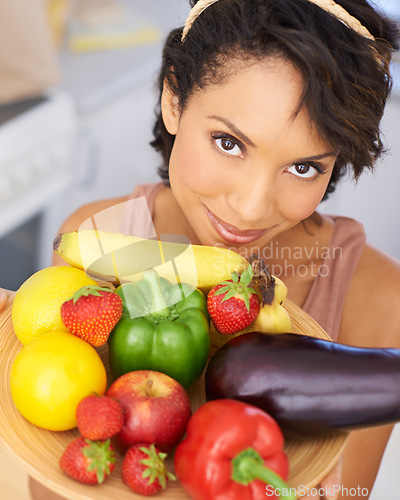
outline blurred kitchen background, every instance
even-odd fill
[[[157,92],[155,83],[160,65],[162,41],[172,28],[182,25],[189,10],[188,0],[24,0],[0,1],[0,286],[14,290],[37,269],[50,265],[53,239],[62,221],[76,208],[90,201],[129,193],[136,184],[157,179],[156,169],[160,161],[150,145]]]
[[[155,83],[161,59],[162,41],[171,28],[182,25],[189,10],[188,0],[11,0],[0,0],[0,287],[16,290],[32,273],[51,264],[52,242],[62,221],[77,207],[93,200],[127,194],[136,184],[157,180],[156,170],[160,160],[149,144],[152,128],[157,93]],[[369,241],[394,257],[400,258],[400,231],[396,230],[396,214],[400,213],[400,58],[393,64],[394,82],[393,93],[383,121],[383,130],[389,152],[373,174],[364,174],[355,187],[348,179],[342,182],[330,199],[321,205],[321,211],[353,217],[364,223]],[[400,499],[400,478],[397,472],[400,439],[391,440],[372,499]],[[400,21],[400,0],[376,0],[376,4]]]
[[[157,180],[156,169],[160,161],[150,144],[156,99],[155,82],[160,64],[162,41],[171,28],[182,24],[189,10],[188,0],[15,0],[0,0],[0,286],[14,290],[37,269],[50,265],[53,239],[62,221],[77,207],[94,200],[126,194],[138,183]],[[400,210],[399,186],[400,182],[400,66],[399,62],[394,64],[395,82],[393,94],[384,119],[383,128],[389,152],[374,174],[364,174],[356,185],[348,181],[342,183],[328,201],[321,204],[321,211],[351,216],[363,222],[370,242],[393,256],[400,258],[400,232],[381,223],[387,218],[394,218]],[[400,18],[400,0],[378,0],[379,5],[392,15]]]

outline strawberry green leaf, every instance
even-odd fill
[[[232,283],[229,284],[229,285],[222,287],[215,291],[214,295],[217,296],[217,295],[221,295],[228,292],[232,289]]]
[[[250,308],[250,304],[249,295],[258,293],[250,285],[253,278],[253,270],[250,264],[240,276],[235,272],[232,273],[232,281],[226,281],[219,283],[224,286],[215,291],[214,296],[226,294],[222,301],[223,302],[235,296],[237,297],[241,297],[245,303],[248,312]]]
[[[240,281],[244,286],[250,284],[252,279],[254,275],[252,267],[249,263],[249,265],[245,270],[240,276]]]
[[[249,296],[246,294],[245,293],[243,297],[246,307],[247,311],[251,310],[250,309],[250,303]]]
[[[110,473],[109,463],[115,463],[115,454],[113,450],[110,446],[110,440],[102,441],[94,441],[86,439],[87,446],[85,446],[82,450],[83,455],[87,458],[89,463],[87,469],[89,471],[94,470],[96,473],[98,482],[100,485]]]
[[[175,480],[177,479],[172,473],[168,471],[165,465],[164,461],[167,455],[161,452],[157,452],[157,451],[153,443],[150,447],[140,447],[139,449],[149,457],[144,459],[140,460],[140,463],[146,466],[146,470],[142,474],[142,478],[149,478],[148,483],[150,486],[157,478],[163,490],[166,488],[166,479]]]
[[[86,297],[91,295],[96,296],[101,296],[101,291],[105,291],[107,292],[114,293],[110,288],[93,285],[88,285],[90,286],[85,286],[76,291],[69,300],[73,300],[73,304],[74,304],[82,297]]]
[[[238,291],[234,288],[231,288],[226,294],[222,301],[223,302],[230,299],[231,298],[237,295]]]

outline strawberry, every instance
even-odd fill
[[[257,292],[250,286],[253,276],[253,271],[250,264],[247,269],[239,276],[236,272],[232,273],[232,280],[224,281],[213,287],[208,294],[207,299],[207,307],[209,314],[214,326],[219,333],[224,334],[232,334],[241,331],[252,323],[256,318],[260,309],[260,302]]]
[[[153,495],[161,490],[165,489],[168,480],[176,480],[175,476],[171,473],[167,471],[164,461],[166,457],[165,453],[160,452],[154,444],[148,445],[138,443],[131,446],[126,453],[122,463],[122,480],[131,490],[142,495]]]
[[[72,441],[66,448],[61,457],[59,464],[61,468],[67,475],[76,480],[86,484],[101,484],[108,475],[109,477],[115,466],[115,451],[109,440],[103,441],[92,441],[79,436]]]
[[[67,301],[63,303],[60,310],[62,322],[69,331],[96,347],[104,345],[107,341],[111,331],[122,316],[122,312],[123,306],[121,297],[116,293],[105,287],[95,286],[86,286],[81,288]]]
[[[76,413],[77,426],[80,433],[84,438],[92,440],[105,440],[117,434],[121,429],[124,423],[124,419],[122,407],[117,400],[104,395],[100,396],[93,394],[82,399],[77,406]]]

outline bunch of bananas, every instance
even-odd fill
[[[291,319],[287,311],[282,305],[287,296],[287,287],[279,278],[270,274],[268,268],[264,263],[262,259],[256,258],[251,258],[250,260],[253,270],[255,283],[262,297],[262,306],[256,319],[252,324],[240,332],[255,331],[273,333],[288,333],[292,331]]]
[[[188,283],[206,293],[219,282],[230,279],[232,272],[242,273],[250,263],[240,254],[226,248],[194,245],[187,241],[162,241],[155,239],[147,239],[121,234],[88,229],[59,234],[54,241],[53,250],[72,266],[84,270],[95,279],[110,282],[116,285],[126,282],[140,280],[145,269],[154,268],[160,276],[172,282]],[[273,287],[269,287],[270,293],[269,300],[265,300],[255,321],[251,326],[241,332],[256,331],[273,333],[290,332],[292,327],[290,317],[287,311],[282,305],[287,295],[287,286],[278,278],[272,275]]]

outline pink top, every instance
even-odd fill
[[[313,282],[302,309],[317,321],[333,340],[337,340],[343,307],[347,292],[366,242],[366,235],[362,224],[350,218],[339,216],[322,215],[333,223],[333,230],[328,247],[323,249],[323,262],[317,275]],[[128,202],[123,216],[121,233],[144,237],[152,237],[156,235],[152,222],[152,217],[154,209],[154,203],[157,193],[165,185],[160,182],[156,183],[138,185],[131,194],[130,201],[142,197],[141,204],[135,205]],[[148,203],[142,203],[145,199]]]

